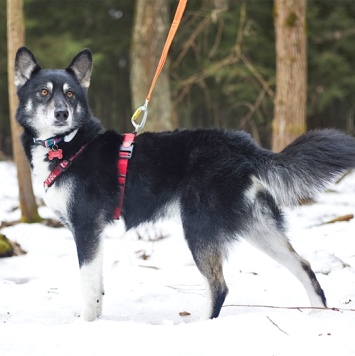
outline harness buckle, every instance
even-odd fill
[[[133,152],[134,144],[135,134],[126,134],[124,139],[120,147],[119,156],[119,158],[126,159],[131,159]]]
[[[133,152],[133,142],[132,142],[129,147],[125,147],[122,145],[120,149],[119,156],[120,159],[131,159]]]

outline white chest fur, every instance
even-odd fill
[[[51,209],[63,219],[68,221],[68,202],[70,197],[71,187],[70,181],[67,181],[58,188],[55,182],[49,189],[45,192],[43,188],[43,198],[47,206]],[[44,160],[48,152],[48,148],[40,146],[35,146],[32,151],[32,156],[33,172],[37,179],[44,183],[50,173],[49,166],[48,162]]]

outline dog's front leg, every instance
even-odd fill
[[[102,311],[103,298],[104,292],[102,275],[103,249],[102,237],[101,234],[95,236],[90,236],[92,232],[87,235],[82,237],[80,233],[75,234],[75,239],[77,247],[80,269],[82,293],[83,302],[80,317],[86,321],[92,321],[101,315]]]

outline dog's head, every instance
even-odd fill
[[[92,70],[92,55],[90,50],[86,49],[76,55],[69,66],[64,70],[57,69],[53,70],[45,69],[41,69],[36,59],[30,50],[22,46],[17,52],[15,62],[15,82],[19,99],[19,105],[16,117],[18,121],[24,128],[28,130],[37,138],[43,139],[67,133],[85,125],[85,120],[91,119],[91,115],[87,100],[86,93],[90,83],[90,78]]]

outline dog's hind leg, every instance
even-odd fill
[[[223,232],[223,224],[224,220],[220,217],[216,218],[216,211],[218,208],[211,199],[204,199],[209,196],[210,192],[203,189],[195,189],[195,187],[200,187],[199,182],[191,182],[190,189],[186,190],[186,194],[181,200],[181,219],[185,237],[197,267],[205,279],[209,299],[208,318],[212,319],[218,317],[228,292],[228,288],[225,281],[223,273],[223,261],[226,256],[224,233]]]
[[[315,274],[312,270],[309,262],[298,255],[289,242],[284,232],[283,225],[283,218],[281,213],[271,196],[266,193],[262,193],[257,196],[254,207],[254,224],[249,234],[244,235],[245,239],[266,254],[285,267],[302,283],[308,295],[312,307],[326,307],[326,299],[323,291],[317,279]]]
[[[201,248],[197,251],[192,251],[193,256],[196,264],[199,270],[206,279],[206,284],[209,301],[208,314],[208,318],[217,318],[219,315],[224,302],[226,297],[228,293],[228,288],[225,281],[223,273],[223,263],[222,256],[219,252],[212,249],[207,248],[201,249]]]
[[[202,234],[198,228],[199,224],[194,223],[188,229],[186,224],[183,223],[185,235],[187,241],[191,252],[197,267],[206,280],[206,285],[209,299],[208,318],[217,318],[219,315],[223,304],[228,292],[228,288],[225,281],[223,273],[223,253],[220,249],[217,242],[212,242],[208,233]]]

